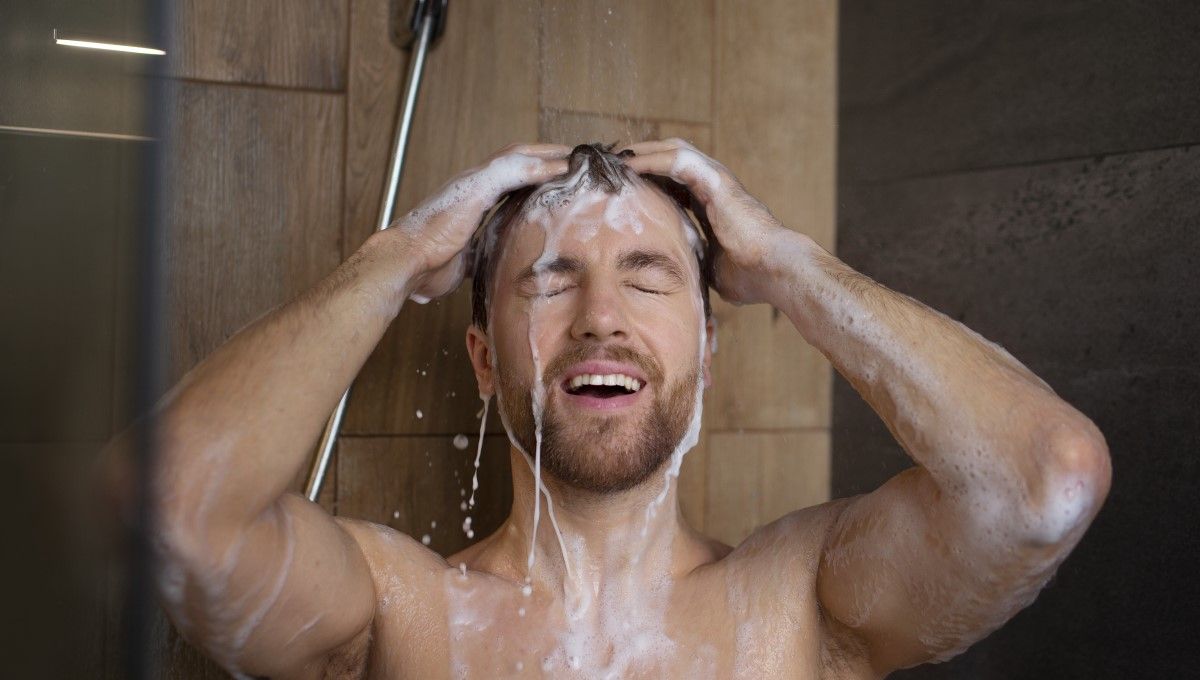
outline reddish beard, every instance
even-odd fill
[[[595,493],[612,493],[627,490],[642,483],[668,460],[685,435],[693,413],[696,390],[700,375],[696,365],[672,385],[664,385],[662,371],[652,359],[624,346],[597,347],[575,344],[548,364],[545,371],[546,399],[542,422],[542,442],[541,459],[544,469],[559,481],[575,488]],[[565,371],[574,364],[591,359],[620,361],[633,364],[643,371],[654,391],[654,399],[649,408],[635,415],[594,415],[566,417],[562,410],[559,384]],[[497,372],[500,405],[506,415],[513,436],[528,455],[534,456],[536,440],[531,387],[501,368]]]

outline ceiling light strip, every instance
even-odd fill
[[[28,127],[4,125],[0,125],[0,132],[8,132],[91,138],[124,141],[155,141],[155,138],[142,136],[112,133],[92,132],[86,131]]]
[[[56,29],[52,29],[52,36],[56,44],[83,48],[152,55],[166,55],[165,51],[160,49],[131,45],[60,37]]]

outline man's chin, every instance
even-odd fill
[[[626,416],[596,416],[592,415],[569,422],[561,429],[555,426],[562,421],[556,420],[543,435],[542,462],[545,469],[561,482],[578,489],[600,493],[612,493],[630,489],[644,481],[669,458],[671,452],[664,442],[646,431],[647,424]]]

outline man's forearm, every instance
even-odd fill
[[[1004,350],[960,324],[910,298],[883,287],[840,262],[803,235],[786,232],[770,252],[763,297],[787,315],[809,343],[821,351],[875,409],[910,455],[930,472],[943,490],[968,493],[973,490],[1004,489],[1037,505],[1043,503],[1044,486],[1054,479],[1058,463],[1070,468],[1076,462],[1067,460],[1082,440],[1103,439],[1087,419],[1059,398],[1040,380]]]
[[[294,300],[274,310],[237,333],[230,340],[187,374],[158,407],[158,425],[162,452],[157,466],[155,490],[165,514],[206,512],[210,519],[236,524],[256,516],[283,493],[311,452],[312,446],[328,416],[400,308],[410,277],[402,248],[386,233],[378,234],[324,280]]]

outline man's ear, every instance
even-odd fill
[[[712,358],[716,351],[717,344],[716,331],[716,319],[710,316],[705,322],[706,340],[704,349],[703,364],[703,378],[705,387],[708,388],[712,386],[711,368]]]
[[[476,378],[480,397],[491,397],[495,392],[494,388],[491,349],[486,333],[473,324],[467,327],[466,338],[466,345]]]

